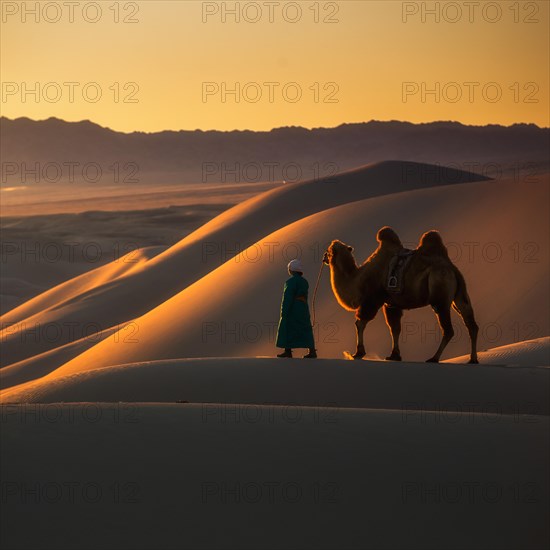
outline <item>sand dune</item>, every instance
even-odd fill
[[[13,277],[1,277],[0,312],[7,311],[14,308],[33,297],[47,290],[43,286],[39,286],[22,279]]]
[[[481,413],[497,416],[504,414],[550,415],[550,368],[516,368],[500,366],[438,365],[419,363],[396,363],[316,359],[299,363],[271,358],[250,358],[218,359],[214,358],[156,361],[90,370],[67,376],[51,376],[2,392],[2,402],[45,403],[68,402],[167,402],[269,404],[402,410],[404,416],[420,415],[424,411],[445,411]]]
[[[53,214],[29,215],[29,209],[23,217],[0,217],[0,230],[2,234],[2,272],[0,278],[0,315],[5,313],[46,290],[110,262],[119,261],[127,253],[150,247],[164,247],[168,248],[217,215],[230,207],[231,189],[222,190],[227,194],[218,196],[219,203],[208,203],[205,190],[200,199],[206,203],[145,209],[146,201],[134,190],[132,197],[137,201],[142,200],[141,210],[129,210],[130,204],[126,204],[126,210],[116,211],[88,211],[75,214]],[[32,192],[33,198],[41,193]],[[25,202],[19,208],[25,209]]]
[[[105,265],[87,272],[66,282],[56,286],[17,308],[19,314],[25,319],[32,317],[34,308],[43,311],[57,305],[57,301],[61,294],[65,301],[69,300],[101,285],[108,281],[113,281],[138,269],[145,263],[165,249],[165,246],[141,248],[123,255],[118,259]],[[1,319],[7,323],[13,322],[11,311]]]
[[[7,351],[10,341],[21,350],[42,350],[47,351],[64,344],[58,336],[63,330],[73,332],[67,343],[107,330],[113,326],[109,323],[103,325],[96,319],[92,317],[84,317],[78,322],[67,320],[61,320],[49,327],[43,321],[50,315],[55,317],[55,311],[61,295],[64,302],[69,302],[77,297],[90,291],[108,281],[113,281],[138,269],[166,247],[147,247],[125,254],[119,259],[85,273],[44,292],[13,310],[0,318],[0,338]],[[31,355],[24,352],[21,356],[26,359]],[[22,320],[18,320],[16,315],[20,316]]]
[[[49,290],[4,316],[2,323],[21,323],[2,332],[1,412],[2,545],[13,549],[132,548],[251,548],[450,550],[484,548],[539,550],[547,546],[550,534],[548,518],[550,395],[549,259],[548,178],[534,183],[511,181],[427,182],[419,165],[385,163],[342,175],[337,182],[310,182],[277,189],[233,208],[167,250],[142,249],[138,261],[106,265]],[[406,246],[414,246],[425,230],[438,227],[467,283],[480,326],[480,365],[462,365],[469,343],[458,319],[454,317],[457,334],[443,358],[458,356],[439,365],[414,362],[430,356],[440,340],[433,313],[427,308],[406,313],[403,322],[402,363],[378,361],[390,351],[389,335],[381,314],[367,327],[368,361],[343,361],[340,354],[354,345],[353,314],[343,311],[334,299],[325,269],[318,294],[316,334],[320,360],[273,359],[275,331],[287,260],[300,252],[312,288],[326,244],[335,237],[350,243],[361,262],[374,248],[376,230],[387,223],[396,229]],[[79,335],[77,329],[92,324],[104,330],[99,339]],[[403,177],[403,169],[421,170],[412,183]],[[61,328],[53,339],[42,329]]]
[[[6,388],[24,383],[33,379],[44,376],[57,369],[59,365],[68,361],[93,346],[106,337],[122,329],[124,327],[113,327],[104,331],[97,333],[91,335],[61,346],[52,349],[37,355],[5,367],[0,370],[0,389]]]
[[[459,184],[445,189],[420,190],[352,203],[304,219],[266,237],[253,249],[230,261],[140,318],[134,320],[137,341],[127,343],[122,336],[111,336],[58,369],[57,374],[62,375],[110,365],[184,357],[274,355],[274,339],[282,285],[285,279],[286,260],[280,253],[271,258],[265,252],[268,243],[300,243],[307,276],[313,285],[319,265],[321,248],[314,248],[336,237],[356,246],[357,258],[365,258],[375,247],[375,231],[388,221],[400,233],[404,242],[416,240],[428,227],[439,227],[447,243],[459,244],[463,256],[455,261],[465,275],[481,329],[479,348],[484,349],[549,334],[548,324],[548,221],[544,213],[549,194],[546,184],[486,183]],[[317,343],[321,357],[341,357],[342,350],[353,349],[355,338],[352,314],[343,310],[334,300],[326,271],[317,298]],[[404,360],[425,360],[438,345],[439,331],[434,315],[428,307],[406,313],[403,320],[402,353]],[[381,313],[366,330],[366,343],[370,358],[386,357],[390,348],[389,334]],[[497,243],[503,254],[498,262],[488,261],[479,254],[470,261],[464,243],[479,242],[478,252],[487,243]],[[453,317],[457,333],[443,359],[467,353],[469,341],[458,317]],[[536,262],[518,261],[509,247],[516,243],[538,243]],[[246,261],[245,257],[254,258],[258,250],[265,251],[257,261]]]
[[[362,199],[419,188],[446,185],[487,179],[481,176],[451,169],[437,170],[421,164],[408,162],[381,162],[326,179],[308,181],[277,188],[245,202],[222,214],[169,249],[121,276],[120,265],[109,264],[103,268],[104,280],[91,280],[89,275],[57,287],[9,312],[0,319],[5,324],[19,323],[3,333],[4,351],[2,355],[3,366],[13,363],[75,340],[73,326],[82,332],[84,325],[92,319],[102,330],[129,321],[153,309],[234,256],[281,227],[328,208]],[[28,338],[29,332],[36,329],[37,324],[43,332],[53,326],[58,335],[54,342],[42,337],[37,342]],[[28,342],[24,347],[17,344],[22,341]]]

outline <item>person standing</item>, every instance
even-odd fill
[[[288,263],[288,272],[290,276],[284,286],[279,325],[277,335],[276,346],[285,350],[276,356],[280,358],[292,358],[292,348],[307,348],[308,352],[303,358],[317,358],[308,304],[308,292],[309,286],[308,282],[303,276],[303,268],[300,260],[294,259]]]

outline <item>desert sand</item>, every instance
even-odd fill
[[[508,415],[496,419],[455,413],[451,418],[411,416],[405,420],[401,411],[360,409],[300,408],[269,406],[250,408],[226,405],[148,404],[108,404],[50,405],[46,413],[58,421],[35,421],[24,405],[4,407],[2,458],[2,478],[13,482],[6,489],[3,521],[5,546],[12,548],[239,548],[374,549],[543,548],[548,536],[547,512],[548,450],[541,442],[548,436],[548,416],[516,419]],[[38,491],[36,499],[26,491]]]
[[[427,165],[390,161],[366,165],[333,178],[277,186],[229,208],[173,243],[150,244],[117,259],[82,271],[9,310],[1,318],[2,358],[0,404],[2,424],[2,530],[6,548],[206,548],[539,549],[548,544],[550,371],[548,174],[527,180],[494,180],[459,171],[440,179]],[[337,238],[352,246],[360,263],[376,248],[375,232],[385,224],[395,228],[406,247],[415,247],[423,231],[438,228],[454,261],[465,276],[480,328],[480,365],[466,365],[469,340],[459,317],[453,316],[456,334],[439,364],[424,364],[439,343],[439,328],[429,308],[407,312],[403,320],[402,363],[382,361],[390,350],[390,337],[381,313],[366,329],[367,359],[345,362],[341,353],[354,347],[353,313],[344,311],[333,297],[327,268],[322,272],[315,305],[318,360],[276,360],[274,339],[287,260],[300,255],[310,284],[310,302],[326,244]]]

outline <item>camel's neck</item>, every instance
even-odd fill
[[[361,296],[359,280],[360,274],[365,267],[358,268],[354,260],[350,258],[351,261],[345,263],[341,262],[331,266],[331,283],[335,296],[342,307],[349,310],[355,310],[359,307]]]

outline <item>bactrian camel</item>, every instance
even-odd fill
[[[401,361],[399,340],[403,310],[431,306],[437,316],[442,332],[442,339],[437,351],[427,362],[438,362],[445,348],[454,335],[451,319],[451,306],[460,314],[468,330],[471,342],[470,363],[478,363],[476,347],[478,328],[463,275],[451,261],[439,232],[431,231],[424,234],[403,270],[399,292],[392,291],[388,283],[389,273],[393,258],[404,251],[401,241],[393,229],[384,226],[377,234],[378,247],[362,265],[358,266],[353,255],[353,248],[337,240],[332,242],[325,253],[323,261],[330,266],[332,288],[339,304],[347,310],[356,312],[357,347],[353,358],[360,359],[366,355],[363,338],[365,327],[383,306],[386,321],[392,336],[392,351],[387,360]]]

